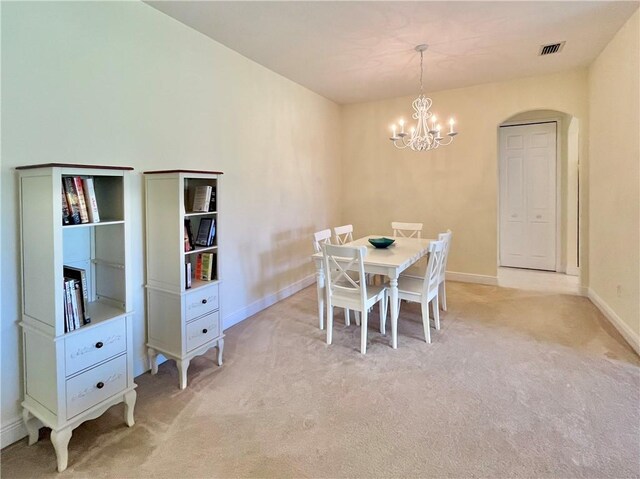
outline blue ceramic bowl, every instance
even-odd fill
[[[393,244],[395,240],[389,238],[384,237],[380,238],[371,238],[367,240],[376,248],[386,248],[392,244]]]

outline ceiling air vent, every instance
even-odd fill
[[[561,51],[563,47],[566,42],[564,41],[562,42],[544,45],[541,46],[539,52],[539,56],[542,56],[557,53]]]

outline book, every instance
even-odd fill
[[[186,219],[184,220],[185,228],[185,251],[189,251],[193,250],[195,246],[192,231],[191,225],[191,221],[190,219]]]
[[[84,193],[82,178],[80,177],[73,177],[73,181],[78,199],[79,208],[81,220],[81,223],[90,223],[87,206]]]
[[[71,224],[71,216],[68,204],[64,187],[64,182],[61,190],[62,196],[61,194],[62,214],[62,223],[63,225],[67,225]]]
[[[69,290],[69,294],[71,297],[71,316],[73,319],[73,330],[80,328],[80,311],[78,308],[78,300],[76,297],[76,284],[75,280],[71,279],[67,281],[67,287]]]
[[[79,202],[77,193],[74,182],[72,177],[63,177],[63,182],[68,206],[70,213],[71,224],[81,224],[80,209]]]
[[[84,312],[82,292],[81,288],[80,281],[74,279],[74,290],[73,294],[75,295],[75,302],[76,300],[78,314],[76,320],[76,324],[77,328],[84,324]]]
[[[202,256],[202,270],[200,278],[202,280],[209,281],[212,279],[213,263],[213,254],[209,253],[203,253]]]
[[[72,296],[71,292],[73,288],[73,280],[69,280],[65,277],[64,286],[65,293],[66,313],[67,311],[66,325],[67,333],[75,330],[74,310]]]
[[[66,281],[63,281],[63,301],[64,325],[64,329],[65,333],[70,331],[69,326],[70,313],[69,310],[69,305],[67,301],[67,286]]]
[[[202,218],[199,224],[198,231],[195,242],[195,245],[205,247],[210,246],[209,243],[213,222],[213,218]]]
[[[195,278],[200,279],[200,278],[202,274],[202,255],[200,254],[197,255],[196,263],[196,267]]]
[[[100,218],[94,186],[94,182],[93,178],[87,178],[82,180],[84,193],[88,212],[89,219],[91,223],[96,223],[100,222]]]
[[[216,231],[215,224],[215,219],[212,219],[211,226],[209,230],[209,236],[207,242],[207,246],[212,246],[214,243],[215,235]]]
[[[217,187],[213,186],[211,191],[211,195],[209,204],[209,208],[208,210],[209,212],[213,212],[217,211],[216,196],[216,188]]]
[[[63,268],[63,275],[67,278],[73,279],[79,282],[82,295],[82,316],[83,324],[89,324],[91,320],[88,310],[89,298],[86,270],[65,265]]]
[[[189,262],[185,263],[185,289],[190,289],[191,287],[192,281],[191,268],[191,264],[192,263]]]
[[[211,186],[197,186],[195,190],[192,211],[195,212],[207,212],[209,208],[210,199],[212,190]]]

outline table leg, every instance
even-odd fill
[[[317,266],[316,274],[317,282],[317,295],[318,303],[319,323],[319,327],[321,330],[324,329],[324,313],[325,291],[325,284],[324,271],[322,266]]]
[[[390,312],[391,320],[392,342],[392,348],[397,350],[397,333],[398,309],[398,281],[397,277],[390,277]]]

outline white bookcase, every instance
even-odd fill
[[[220,190],[221,172],[183,170],[145,171],[146,220],[147,312],[148,354],[152,375],[157,373],[157,357],[158,353],[176,361],[179,372],[181,390],[187,387],[187,372],[191,358],[203,354],[212,347],[218,347],[217,362],[221,367],[224,341],[219,304],[219,252],[218,245]],[[195,242],[200,224],[204,219],[213,219],[216,228],[213,244],[209,246],[196,246],[192,251],[185,251],[185,221],[189,221]],[[216,211],[192,212],[194,194],[197,186],[211,186],[216,196]],[[197,257],[202,253],[213,254],[213,275],[211,280],[205,281],[195,277]],[[187,287],[186,264],[191,264],[191,287]]]
[[[136,398],[132,364],[132,304],[129,277],[130,273],[128,209],[129,167],[112,167],[89,165],[46,164],[18,167],[20,198],[20,230],[22,258],[22,327],[24,384],[23,418],[28,431],[30,445],[38,441],[39,427],[51,427],[51,440],[56,452],[58,471],[66,470],[68,459],[67,448],[73,429],[86,420],[97,418],[113,405],[125,402],[125,421],[129,427],[134,425],[133,414]],[[100,219],[99,223],[63,225],[62,205],[63,177],[93,178]],[[64,265],[85,269],[88,289],[90,323],[69,332],[65,329],[63,271]]]

